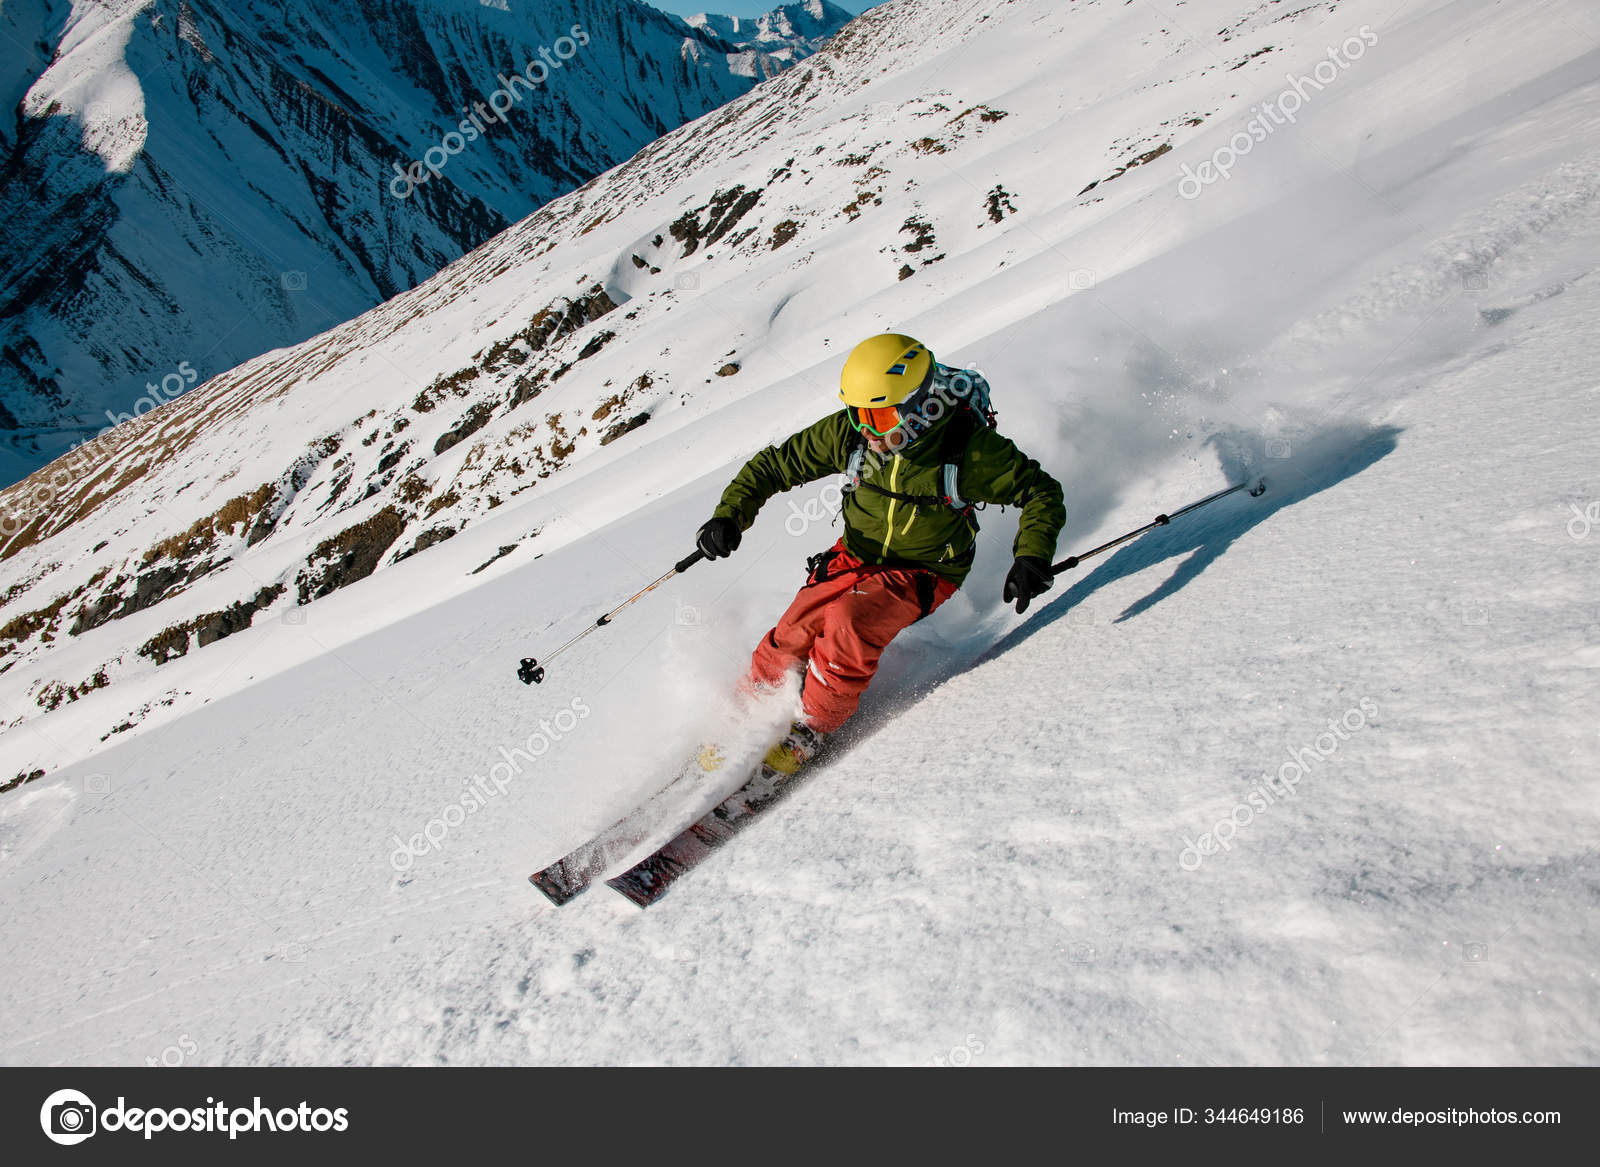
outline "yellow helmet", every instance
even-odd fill
[[[873,409],[898,405],[928,382],[933,372],[934,358],[930,351],[914,338],[899,333],[885,333],[865,339],[853,348],[843,367],[839,397],[846,405],[860,409]]]

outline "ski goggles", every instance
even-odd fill
[[[887,436],[903,424],[904,418],[898,406],[887,406],[872,408],[864,408],[849,406],[847,411],[850,422],[859,432],[872,434],[881,437]]]

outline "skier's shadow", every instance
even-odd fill
[[[1363,471],[1396,449],[1401,428],[1340,422],[1269,445],[1269,453],[1289,455],[1249,464],[1241,451],[1261,449],[1261,434],[1242,431],[1215,435],[1210,442],[1218,451],[1222,468],[1231,483],[1267,479],[1267,491],[1259,498],[1240,492],[1154,530],[1123,546],[1063,593],[1049,592],[1037,614],[992,643],[971,647],[952,668],[950,656],[930,653],[896,657],[858,714],[824,747],[829,754],[864,740],[941,684],[1005,653],[1060,620],[1076,618],[1084,601],[1102,588],[1163,561],[1188,554],[1170,576],[1115,617],[1115,623],[1133,619],[1195,579],[1239,537],[1274,514]]]
[[[1058,621],[1071,618],[1082,603],[1100,589],[1170,558],[1187,555],[1169,577],[1117,615],[1115,624],[1133,619],[1186,586],[1229,549],[1237,538],[1275,514],[1367,469],[1396,448],[1401,428],[1340,423],[1268,448],[1290,456],[1270,459],[1249,469],[1233,452],[1260,442],[1259,436],[1236,434],[1213,438],[1231,482],[1265,477],[1268,490],[1258,498],[1243,492],[1196,511],[1128,543],[1057,598],[1047,601],[1038,616],[1011,631],[978,655],[962,672],[1003,654]]]

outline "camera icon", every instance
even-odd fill
[[[1086,942],[1076,942],[1068,946],[1067,957],[1069,963],[1080,964],[1086,964],[1092,962],[1094,955],[1094,949],[1092,945]]]
[[[1463,290],[1485,290],[1487,286],[1487,275],[1482,272],[1474,272],[1464,275],[1462,281]]]
[[[1094,287],[1097,282],[1097,272],[1092,269],[1077,268],[1069,271],[1068,282],[1069,288],[1074,291],[1082,291]]]
[[[1482,626],[1488,623],[1489,617],[1487,609],[1481,606],[1467,606],[1462,613],[1462,624],[1468,626]]]
[[[1082,627],[1088,626],[1094,623],[1094,614],[1087,608],[1079,604],[1070,609],[1067,615],[1068,623],[1075,626]]]
[[[280,619],[283,624],[293,626],[303,626],[306,622],[306,614],[304,608],[296,606],[288,609],[283,613]]]
[[[108,775],[97,773],[83,776],[83,789],[86,794],[108,794],[110,787],[110,779]]]
[[[112,114],[112,107],[106,102],[95,101],[87,104],[83,110],[83,121],[90,123],[96,123],[108,120]]]
[[[1479,963],[1487,960],[1487,945],[1483,943],[1465,943],[1462,949],[1462,961],[1470,963]]]
[[[279,953],[280,958],[287,963],[304,963],[307,957],[307,947],[301,943],[292,943],[285,946]]]
[[[674,617],[675,623],[680,626],[692,627],[702,624],[702,616],[699,607],[677,602]]]
[[[1288,459],[1291,455],[1291,443],[1285,439],[1268,439],[1265,443],[1265,458],[1279,460]]]
[[[96,1113],[92,1107],[73,1102],[64,1102],[54,1107],[51,1112],[51,1129],[54,1134],[74,1135],[81,1134],[88,1136],[94,1133],[96,1122]]]
[[[40,1115],[41,1127],[48,1138],[59,1145],[75,1145],[94,1135],[97,1129],[97,1107],[87,1096],[76,1090],[64,1089],[53,1092],[42,1105]]]
[[[290,293],[303,292],[307,287],[307,279],[305,271],[292,270],[281,273],[280,280],[283,290]]]
[[[687,272],[677,274],[674,281],[675,287],[680,290],[698,290],[700,283],[700,278],[698,272]]]

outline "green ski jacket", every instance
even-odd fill
[[[860,481],[900,495],[931,498],[943,494],[942,467],[947,461],[958,465],[957,488],[964,501],[1021,507],[1013,555],[1052,559],[1065,516],[1062,486],[1007,438],[991,428],[975,429],[964,451],[946,451],[942,441],[953,414],[942,419],[899,452],[888,456],[866,452]],[[844,548],[866,564],[927,569],[959,585],[970,571],[975,554],[976,528],[961,513],[944,503],[912,504],[859,486],[845,494],[842,510]],[[726,489],[714,515],[733,519],[742,530],[749,530],[762,506],[773,496],[800,485],[846,471],[854,433],[847,411],[840,410],[751,457]]]

